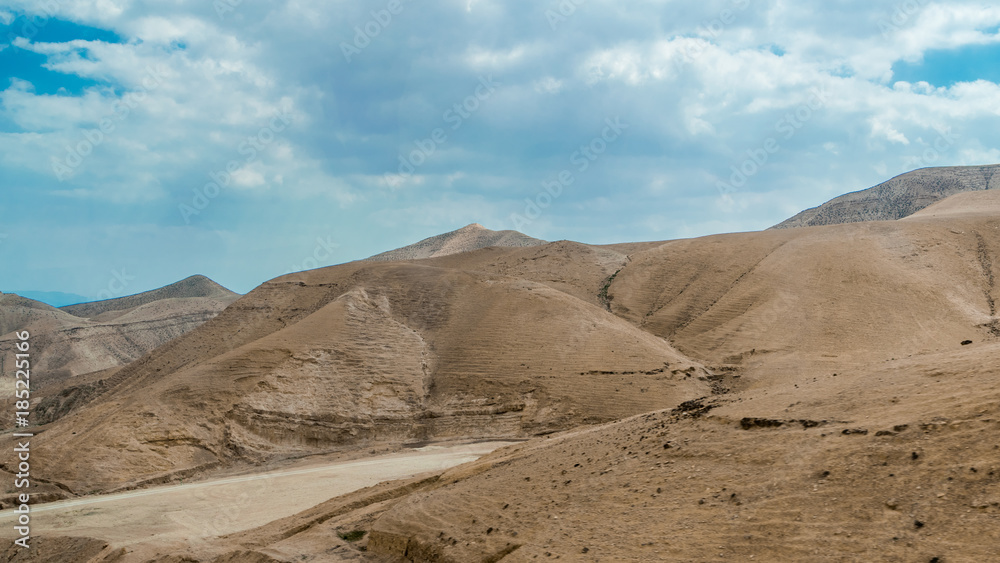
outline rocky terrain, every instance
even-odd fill
[[[137,541],[124,545],[91,530],[39,538],[39,554],[75,552],[79,561],[567,561],[990,561],[1000,540],[1000,320],[997,313],[1000,236],[1000,198],[995,191],[971,190],[948,197],[892,221],[868,221],[651,243],[593,246],[564,241],[523,247],[491,247],[418,260],[364,261],[283,276],[260,286],[199,327],[104,377],[104,387],[88,405],[42,428],[32,455],[42,481],[39,490],[53,498],[175,483],[229,472],[262,470],[298,457],[325,453],[350,456],[451,439],[527,439],[464,465],[360,490],[254,528],[167,550]]]
[[[814,208],[808,209],[773,227],[777,229],[869,221],[897,220],[906,217],[936,202],[961,192],[997,189],[1000,185],[1000,165],[924,168],[903,174],[871,188],[842,195]]]

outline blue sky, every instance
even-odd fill
[[[321,0],[258,1],[0,0],[0,213],[0,290],[67,292],[90,299],[139,293],[200,272],[241,293],[290,270],[347,262],[478,221],[491,229],[515,228],[538,238],[595,243],[668,239],[766,228],[805,208],[922,166],[1000,163],[1000,34],[1000,9],[978,1],[792,3],[786,0],[608,1],[375,0],[360,2]]]

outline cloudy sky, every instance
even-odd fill
[[[136,293],[200,272],[241,293],[288,271],[350,261],[475,222],[551,240],[568,239],[591,243],[668,239],[766,228],[805,208],[922,166],[1000,163],[1000,6],[983,1],[632,0],[437,0],[286,0],[0,0],[0,291],[59,291],[94,298]]]

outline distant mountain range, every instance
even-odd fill
[[[54,307],[60,307],[87,302],[92,299],[79,294],[51,291],[15,290],[9,292],[20,296],[47,304]]]
[[[871,221],[897,220],[908,216],[930,205],[956,193],[1000,188],[1000,165],[985,165],[983,166],[941,167],[920,169],[897,176],[887,181],[867,189],[842,195],[814,208],[808,209],[771,228],[777,229]]]

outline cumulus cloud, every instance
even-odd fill
[[[454,0],[432,4],[404,2],[402,10],[390,15],[385,2],[346,3],[311,0],[267,4],[244,2],[221,14],[206,2],[142,3],[129,0],[62,0],[51,14],[30,0],[12,0],[0,12],[0,22],[11,22],[14,14],[39,15],[113,31],[121,41],[21,37],[9,49],[43,56],[45,71],[88,81],[80,93],[44,93],[20,76],[0,90],[0,157],[5,175],[33,193],[65,200],[97,202],[126,216],[154,217],[164,225],[258,238],[310,231],[364,232],[369,221],[383,225],[379,238],[359,242],[347,260],[410,241],[409,220],[445,229],[476,221],[501,229],[564,170],[574,182],[525,229],[532,235],[602,241],[687,236],[732,229],[761,228],[840,193],[866,187],[919,162],[925,146],[944,132],[956,138],[937,165],[996,160],[999,85],[986,79],[945,84],[897,80],[892,69],[900,62],[920,63],[928,52],[1000,43],[1000,9],[977,2],[922,3],[914,10],[859,0],[817,5],[780,1],[712,0],[697,3],[589,1],[551,21],[557,2]],[[765,146],[779,147],[736,189],[719,192],[748,158]],[[245,227],[246,218],[282,209],[270,234]],[[609,118],[631,124],[614,142],[595,143]],[[411,172],[400,176],[400,157],[421,153]],[[587,146],[601,147],[600,154],[583,155]],[[359,51],[345,58],[344,44]]]

